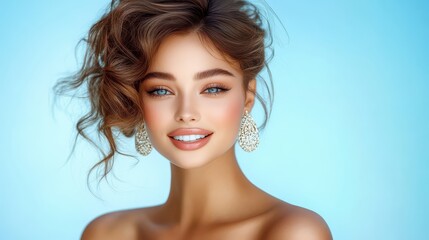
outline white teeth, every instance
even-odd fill
[[[176,140],[188,142],[197,141],[195,140],[201,139],[207,136],[205,135],[184,135],[182,136],[174,136],[173,138]]]

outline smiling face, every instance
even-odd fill
[[[254,100],[253,94],[247,93],[243,87],[243,75],[238,65],[226,60],[214,47],[202,42],[195,32],[183,35],[172,35],[163,41],[153,59],[145,77],[140,86],[140,92],[142,96],[144,120],[146,124],[149,137],[154,147],[165,157],[178,167],[185,168],[192,168],[202,166],[218,158],[234,153],[234,146],[240,125],[240,121],[245,109],[250,111]]]

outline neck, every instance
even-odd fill
[[[239,167],[235,156],[234,147],[224,155],[217,159],[202,167],[191,169],[183,169],[171,164],[171,187],[169,196],[164,206],[166,211],[173,221],[182,226],[192,226],[201,224],[226,221],[235,210],[249,200],[249,195],[256,192],[256,187],[250,183]]]

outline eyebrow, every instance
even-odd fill
[[[193,80],[200,80],[211,77],[220,75],[225,76],[230,76],[234,77],[234,74],[226,70],[218,68],[214,68],[216,69],[212,69],[196,73],[193,78],[195,79]],[[162,72],[150,72],[145,75],[142,80],[143,81],[150,78],[155,78],[167,80],[171,80],[173,81],[177,79],[172,75],[173,74]]]

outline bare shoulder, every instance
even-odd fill
[[[329,227],[323,218],[318,214],[310,210],[293,205],[284,203],[279,207],[275,218],[266,231],[266,237],[263,239],[272,240],[293,240],[297,239],[302,240],[332,240],[332,236]]]
[[[142,211],[135,208],[135,210],[130,210],[118,211],[105,214],[98,217],[93,220],[87,225],[82,234],[81,240],[114,240],[118,239],[125,240],[132,240],[138,238],[138,230],[136,218],[137,213]]]

